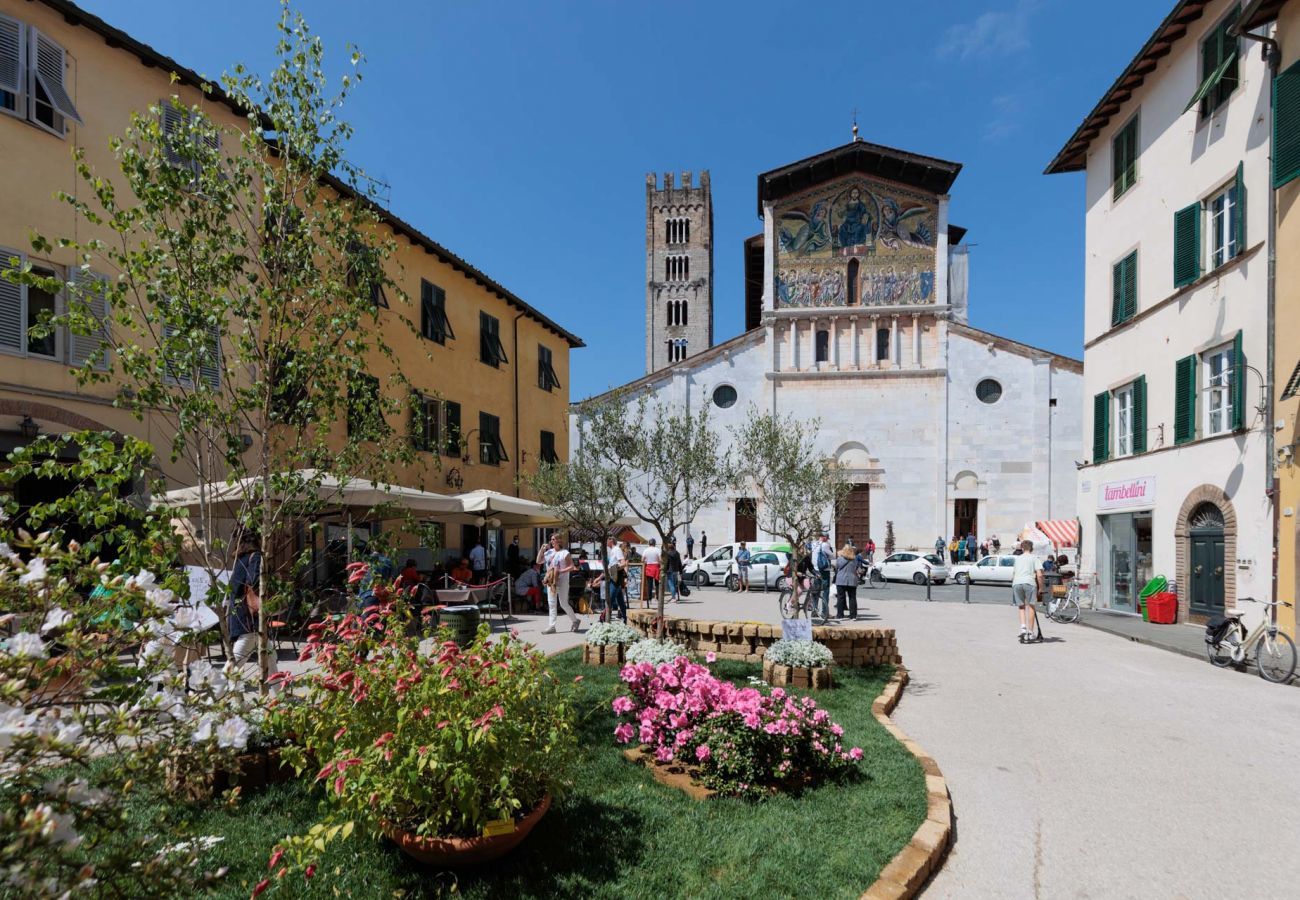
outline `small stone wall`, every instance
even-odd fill
[[[665,615],[665,637],[698,653],[713,652],[720,658],[761,664],[767,647],[782,636],[781,625],[700,620]],[[900,665],[902,661],[898,649],[894,630],[890,628],[842,627],[819,626],[812,629],[813,639],[831,649],[835,665],[852,666]],[[633,610],[628,612],[628,624],[649,636],[655,636],[655,612],[651,610]]]
[[[763,663],[763,679],[769,684],[775,686],[790,686],[817,689],[828,689],[832,687],[832,671],[830,666],[806,667],[795,667],[777,664],[765,659]]]
[[[583,643],[583,663],[590,665],[621,667],[625,662],[626,644],[594,645]]]

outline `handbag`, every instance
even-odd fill
[[[547,569],[547,571],[543,579],[543,584],[549,588],[554,588],[558,587],[559,577],[559,573],[557,568],[552,567]]]
[[[260,596],[252,585],[246,585],[244,593],[244,602],[251,615],[257,616],[261,609],[261,603]]]
[[[685,597],[691,596],[691,591],[687,583],[683,580],[679,580],[678,588],[680,596]]]

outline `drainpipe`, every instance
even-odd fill
[[[518,376],[519,364],[518,322],[525,313],[521,312],[514,317],[513,326],[513,348],[515,364],[513,368],[513,383],[514,395],[513,399],[514,417],[514,467],[515,471],[514,484],[515,496],[521,496],[520,479],[521,475],[519,405],[519,380]]]
[[[1266,494],[1272,506],[1272,552],[1270,556],[1271,599],[1276,600],[1278,596],[1277,565],[1277,549],[1280,524],[1278,503],[1279,487],[1275,473],[1274,390],[1271,382],[1275,371],[1276,239],[1276,194],[1270,177],[1268,185],[1267,314],[1267,336],[1266,375],[1263,379],[1265,418],[1265,471],[1268,476]],[[1273,87],[1281,57],[1281,48],[1275,39],[1241,30],[1235,25],[1228,30],[1237,36],[1262,44],[1262,55],[1269,71],[1268,111],[1270,124],[1273,116]],[[1276,623],[1276,607],[1271,618]],[[1270,163],[1272,149],[1270,143]]]

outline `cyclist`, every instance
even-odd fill
[[[1032,640],[1031,636],[1037,633],[1036,611],[1033,604],[1037,596],[1041,596],[1044,584],[1043,568],[1041,562],[1033,553],[1033,541],[1026,540],[1021,543],[1022,553],[1014,557],[1014,564],[1012,581],[1013,601],[1018,608],[1020,624],[1019,642],[1023,644]]]

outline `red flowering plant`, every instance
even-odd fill
[[[703,784],[723,794],[757,799],[778,788],[817,782],[852,774],[863,754],[859,747],[845,748],[842,729],[812,698],[791,696],[779,687],[766,694],[752,687],[742,688],[714,676],[706,667],[679,656],[674,662],[661,664],[641,663],[625,665],[620,676],[628,691],[613,701],[613,710],[621,718],[614,735],[620,743],[639,742],[660,764],[675,761],[697,767]]]
[[[492,640],[485,625],[471,644],[459,648],[444,630],[425,640],[409,633],[407,610],[400,599],[313,626],[301,659],[316,664],[299,676],[277,675],[305,700],[287,709],[285,726],[296,734],[300,745],[284,754],[300,771],[311,769],[338,813],[327,826],[350,819],[374,834],[389,828],[426,837],[472,837],[482,835],[490,822],[521,818],[562,785],[576,738],[569,691],[546,668],[544,656],[506,634]],[[340,827],[329,828],[286,846],[311,847],[322,833],[327,837],[343,833]],[[304,865],[308,858],[298,852],[296,861]]]

